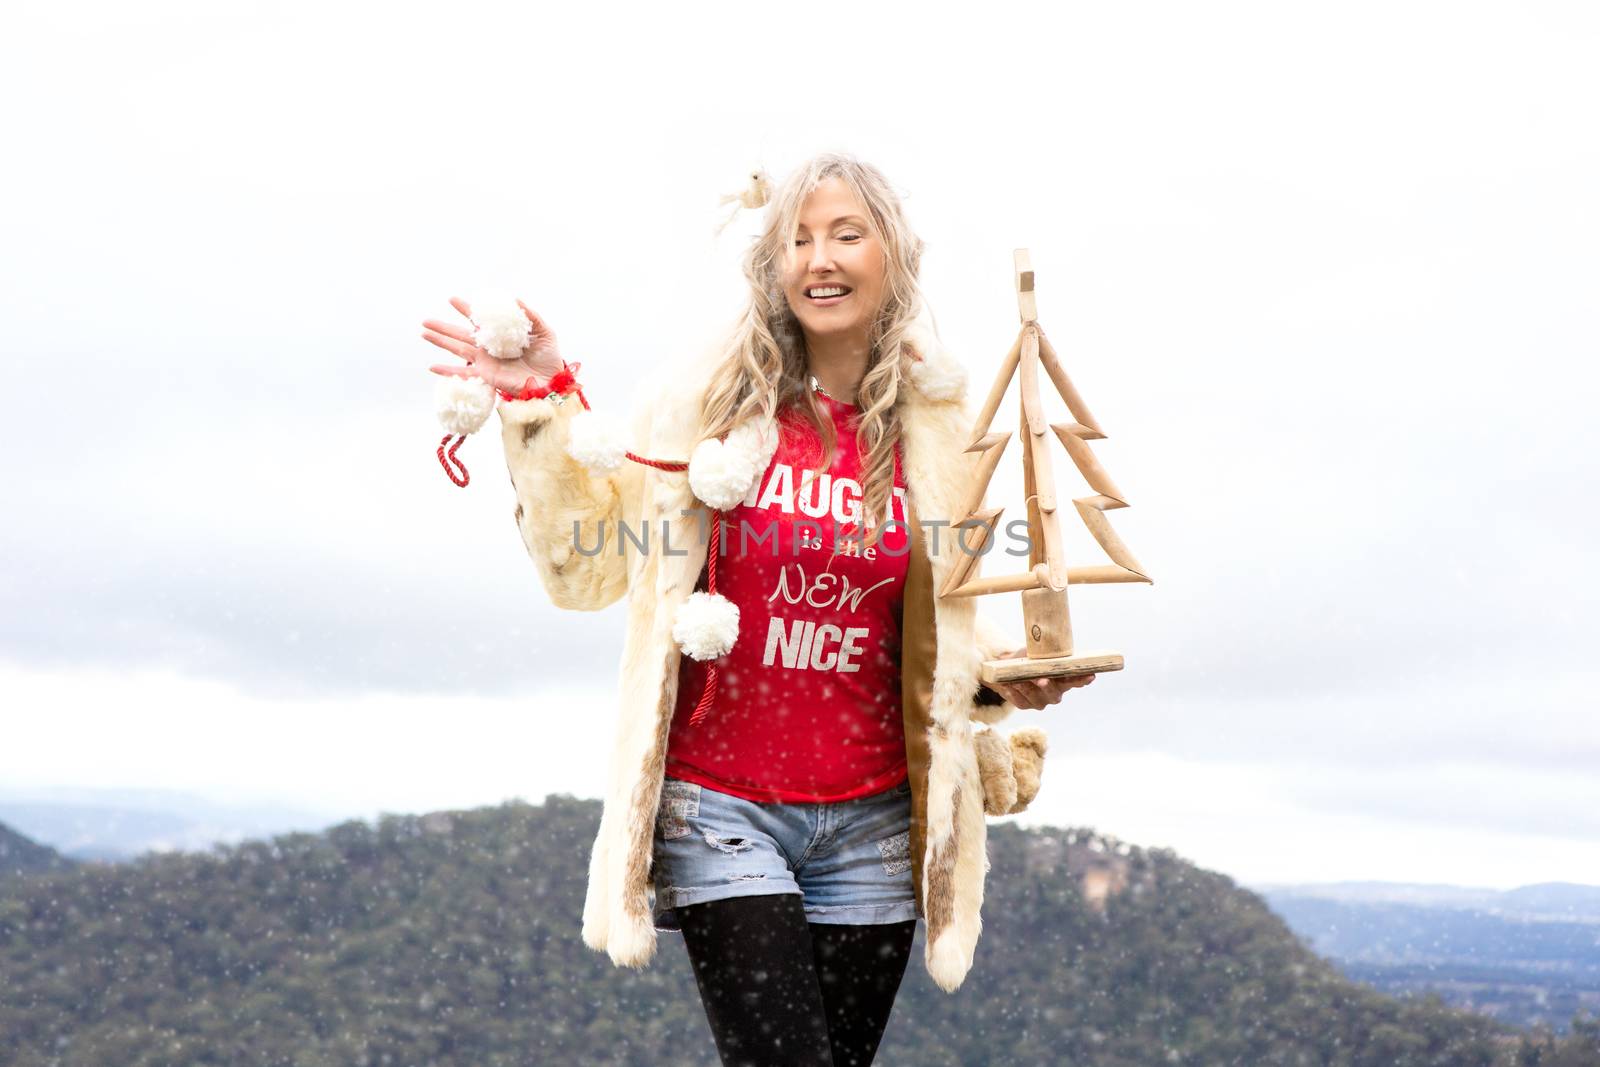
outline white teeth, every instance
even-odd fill
[[[841,287],[832,287],[828,288],[815,288],[806,290],[808,295],[814,297],[822,297],[841,296],[845,294],[845,289]]]

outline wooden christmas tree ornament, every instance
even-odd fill
[[[1109,650],[1078,651],[1074,648],[1067,593],[1070,584],[1140,582],[1154,584],[1106,520],[1105,512],[1128,504],[1085,442],[1106,437],[1067,376],[1058,357],[1038,323],[1033,274],[1027,249],[1016,249],[1014,263],[1021,329],[1004,360],[979,414],[966,451],[983,453],[961,511],[966,517],[956,531],[965,549],[940,591],[941,598],[1022,592],[1027,657],[986,660],[981,675],[986,683],[1122,670],[1123,654]],[[979,509],[1010,435],[989,430],[1009,385],[1019,372],[1023,476],[1030,549],[1029,569],[1021,574],[976,577],[978,559],[1004,508]],[[1049,441],[1052,430],[1095,494],[1072,500],[1081,518],[1112,564],[1069,568],[1064,561]],[[1041,364],[1075,421],[1051,424],[1045,421],[1039,391],[1039,369]]]

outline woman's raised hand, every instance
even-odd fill
[[[494,388],[511,392],[519,391],[531,376],[536,386],[542,386],[564,366],[554,331],[519,299],[517,303],[531,323],[531,337],[520,358],[508,360],[495,359],[473,341],[473,329],[437,320],[424,320],[422,338],[467,361],[465,366],[438,364],[430,366],[431,372],[444,376],[480,378]],[[473,323],[471,307],[459,297],[452,297],[449,302],[469,323]]]

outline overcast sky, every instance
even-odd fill
[[[1007,724],[1043,723],[1053,744],[1032,821],[1086,826],[1253,881],[1384,879],[1506,887],[1545,879],[1600,883],[1600,750],[1595,400],[1600,230],[1600,14],[1586,4],[1184,4],[830,8],[826,17],[760,6],[23,4],[0,48],[6,166],[0,174],[0,263],[9,423],[0,573],[0,785],[191,788],[221,799],[270,799],[343,816],[481,805],[563,791],[596,797],[610,740],[622,614],[562,614],[548,604],[517,534],[497,433],[461,447],[473,481],[459,490],[439,470],[423,317],[449,317],[448,296],[512,289],[550,320],[598,408],[627,411],[639,373],[698,347],[741,302],[737,257],[760,219],[749,211],[717,239],[718,198],[758,164],[780,177],[814,151],[851,151],[889,174],[927,245],[923,284],[945,340],[983,387],[1017,332],[1011,249],[1032,249],[1040,318],[1107,437],[1093,446],[1132,504],[1110,518],[1156,584],[1072,588],[1078,645],[1121,649],[1128,669]],[[1087,531],[1068,523],[1071,563],[1102,562]],[[1014,451],[993,487],[997,502],[1021,503]],[[1010,596],[984,602],[1022,635]],[[1061,492],[1087,492],[1063,457]]]

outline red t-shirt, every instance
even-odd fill
[[[834,424],[837,445],[828,469],[818,473],[822,441],[805,418],[790,411],[779,418],[779,445],[769,466],[743,501],[724,514],[723,553],[718,562],[718,591],[739,607],[739,634],[732,650],[718,661],[718,684],[713,704],[697,727],[688,721],[702,694],[707,665],[685,656],[681,659],[677,703],[669,737],[666,774],[757,802],[835,802],[874,794],[898,785],[907,775],[900,691],[901,607],[911,544],[898,454],[890,512],[895,521],[872,546],[839,535],[856,532],[862,503],[861,454],[856,441],[855,407],[817,394]]]

